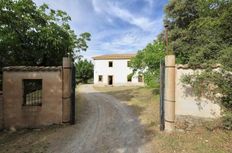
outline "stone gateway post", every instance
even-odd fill
[[[167,55],[165,58],[165,96],[164,100],[165,114],[165,129],[166,131],[170,131],[174,130],[175,114],[175,56],[173,55]]]
[[[71,113],[71,98],[72,82],[71,78],[72,74],[72,71],[71,58],[67,57],[64,57],[63,60],[63,68],[62,66],[63,70],[62,79],[63,87],[62,92],[63,90],[62,94],[63,108],[63,122],[69,122],[71,118],[70,111]]]

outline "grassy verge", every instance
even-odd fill
[[[146,137],[150,139],[149,143],[156,152],[161,153],[204,153],[232,153],[232,132],[223,130],[218,128],[214,129],[208,127],[214,124],[214,122],[210,122],[200,125],[194,127],[189,131],[185,131],[169,133],[161,132],[159,130],[159,95],[155,93],[152,89],[145,88],[131,87],[94,87],[98,90],[114,96],[123,101],[128,101],[128,105],[130,105],[135,111],[139,118],[141,123],[145,126]]]

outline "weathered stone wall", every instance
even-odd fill
[[[4,128],[11,128],[9,127],[21,128],[25,127],[34,128],[46,125],[62,123],[62,73],[61,68],[53,71],[36,71],[32,72],[18,71],[4,71],[3,79],[3,83],[4,113]],[[23,106],[23,79],[42,79],[42,106]]]
[[[191,87],[189,86],[184,85],[181,81],[181,77],[184,75],[188,74],[192,74],[196,71],[202,71],[200,70],[195,70],[190,69],[187,67],[183,67],[183,65],[177,65],[176,68],[176,91],[175,95],[176,99],[176,103],[175,107],[176,115],[188,115],[197,117],[212,118],[216,118],[221,116],[221,109],[219,105],[203,97],[198,98],[198,97],[195,96]]]

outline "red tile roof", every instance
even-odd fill
[[[107,55],[96,56],[92,58],[95,60],[101,60],[116,59],[129,59],[136,56],[136,54],[109,54]]]

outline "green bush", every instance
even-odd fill
[[[155,88],[159,88],[159,79],[158,81],[159,76],[157,76],[157,74],[151,72],[148,72],[144,73],[144,81],[148,87]]]
[[[93,67],[94,67],[91,61],[89,61],[85,59],[86,60],[82,60],[78,61],[79,62],[75,64],[76,70],[76,79],[78,80],[77,83],[88,83],[89,80],[93,78]]]
[[[221,69],[221,70],[216,71],[210,70],[203,71],[202,73],[196,73],[192,75],[186,75],[182,77],[181,81],[185,84],[191,85],[193,89],[194,94],[199,97],[203,95],[209,99],[215,102],[220,104],[226,113],[224,113],[223,121],[223,125],[225,129],[227,129],[232,130],[232,74],[229,72]],[[221,96],[216,96],[219,95]]]
[[[155,41],[155,42],[148,44],[143,50],[139,51],[135,57],[133,58],[132,58],[130,67],[132,67],[134,71],[134,73],[136,72],[140,74],[143,74],[145,84],[149,87],[155,87],[159,86],[159,78],[160,60],[164,58],[165,54],[165,48],[163,43],[158,41]]]
[[[223,127],[228,130],[232,130],[232,113],[230,112],[226,114],[223,118]]]

